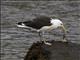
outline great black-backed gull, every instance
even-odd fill
[[[36,29],[37,32],[39,32],[40,40],[42,41],[43,40],[45,44],[50,45],[52,44],[48,42],[47,42],[43,39],[40,38],[42,37],[41,33],[44,34],[44,31],[50,31],[57,28],[61,28],[62,29],[64,33],[63,37],[63,41],[67,42],[66,41],[68,40],[65,40],[66,29],[65,28],[61,20],[60,19],[56,19],[45,16],[42,16],[35,18],[31,21],[18,22],[17,25],[19,27],[27,28],[28,27]]]

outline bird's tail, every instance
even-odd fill
[[[30,26],[34,26],[33,25],[31,21],[27,21],[23,22],[19,22],[17,23],[17,27],[24,28],[25,28],[32,31],[36,31],[37,30],[33,28]]]
[[[25,28],[30,29],[32,27],[30,26],[34,26],[33,25],[31,21],[25,21],[23,22],[19,22],[17,23],[17,27]]]
[[[17,25],[17,27],[26,27],[26,25],[22,22],[18,22]]]

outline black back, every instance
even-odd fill
[[[40,16],[36,18],[31,21],[27,21],[23,22],[25,25],[36,29],[39,29],[44,26],[50,26],[52,24],[50,22],[51,18],[49,17],[44,16]]]

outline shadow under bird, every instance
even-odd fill
[[[42,39],[42,33],[43,35],[45,31],[49,31],[48,32],[54,29],[61,28],[62,31],[64,32],[63,37],[63,42],[67,42],[67,40],[65,38],[67,30],[65,28],[63,23],[60,19],[52,18],[45,16],[40,16],[35,18],[31,21],[18,22],[17,25],[18,27],[27,28],[32,28],[36,30],[37,33],[38,31],[40,38],[41,39],[39,40],[44,41],[45,44],[50,45],[52,44],[48,42],[47,43],[45,39]]]

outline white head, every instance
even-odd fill
[[[56,28],[61,27],[59,26],[63,25],[62,21],[61,21],[58,19],[51,19],[51,21],[52,25]]]
[[[51,22],[54,28],[55,29],[59,27],[61,27],[63,31],[67,32],[66,31],[66,30],[61,20],[57,19],[52,19],[51,17]]]
[[[61,21],[58,19],[51,19],[51,22],[54,27],[57,28],[63,24],[62,21]]]

